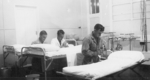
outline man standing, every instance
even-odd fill
[[[96,24],[94,28],[94,31],[92,31],[91,35],[87,37],[84,38],[82,45],[82,54],[84,55],[83,64],[88,64],[94,62],[98,62],[99,60],[99,55],[104,56],[103,51],[106,50],[106,45],[100,36],[101,36],[101,35],[104,31],[105,28],[100,24]]]
[[[68,47],[68,44],[65,40],[64,38],[63,40],[65,32],[62,30],[58,30],[57,33],[57,38],[54,38],[51,40],[51,44],[55,45],[61,48],[64,47]]]

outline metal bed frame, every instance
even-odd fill
[[[75,46],[77,45],[77,41],[74,39],[66,39],[66,42],[69,44],[71,44]]]
[[[127,38],[125,38],[129,40],[129,48],[131,51],[133,47],[132,46],[132,41],[138,39],[136,38],[141,38],[139,37],[134,36],[134,33],[130,33],[128,34],[124,34],[130,36]]]
[[[4,67],[6,67],[6,61],[5,63],[6,58],[10,55],[8,54],[12,54],[11,53],[18,57],[19,60],[20,55],[18,55],[13,46],[5,45],[3,47],[3,55],[4,63]],[[19,61],[17,60],[15,64]]]
[[[47,73],[48,69],[51,65],[54,59],[60,58],[60,56],[58,57],[59,56],[47,57],[45,54],[45,50],[43,48],[37,47],[23,47],[21,50],[21,57],[27,56],[26,57],[23,61],[21,65],[22,68],[23,66],[23,65],[29,56],[32,57],[36,57],[43,58],[44,65],[43,63],[44,68],[43,66],[42,69],[42,71],[44,71],[44,76],[45,74],[44,78],[45,76],[45,80],[47,80]],[[37,54],[33,54],[32,50],[35,50],[41,53],[42,53],[42,55],[35,53]],[[50,61],[50,62],[47,66],[46,63],[49,59]],[[66,55],[61,55],[61,57],[66,57]],[[32,54],[31,55],[31,53],[32,53]],[[43,69],[44,69],[44,70],[43,70]]]
[[[142,62],[139,62],[136,64],[128,68],[126,68],[118,72],[112,73],[114,74],[107,75],[103,77],[96,79],[97,80],[101,80],[101,78],[109,77],[113,79],[113,80],[117,80],[115,79],[115,75],[120,78],[122,79],[120,80],[124,80],[121,78],[121,74],[127,70],[129,69],[135,73],[137,75],[143,79],[141,80],[147,80],[149,79],[145,78],[139,73],[135,70],[134,69],[139,66],[143,64],[141,63],[147,62],[145,61],[150,61],[150,57],[149,59],[141,61]],[[94,80],[92,78],[88,78],[75,75],[69,74],[63,72],[59,72],[57,71],[58,74],[61,74],[65,76],[67,80],[70,80],[68,79],[73,80]]]
[[[133,40],[137,40],[136,39],[141,37],[136,37],[135,38],[134,33],[122,34],[119,35],[130,36],[128,37],[117,37],[113,34],[115,34],[115,32],[106,32],[103,34],[108,34],[107,38],[108,37],[107,43],[108,43],[107,47],[108,46],[109,47],[109,43],[110,41],[111,48],[110,49],[111,51],[115,51],[114,46],[114,42],[117,41],[117,47],[115,48],[119,48],[121,51],[123,47],[120,46],[122,46],[119,41],[118,39],[120,38],[121,39],[124,41],[124,40],[128,40],[129,42],[129,50],[132,50],[132,44]]]

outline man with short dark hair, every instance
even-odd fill
[[[93,33],[89,36],[84,38],[82,45],[82,54],[84,55],[83,64],[88,64],[94,62],[98,62],[99,60],[99,55],[103,56],[103,50],[107,50],[105,49],[107,48],[104,49],[104,45],[106,47],[106,45],[100,36],[101,36],[101,35],[104,31],[105,27],[104,29],[103,25],[99,24],[96,24],[94,28],[94,31],[91,32]]]
[[[68,47],[68,44],[65,40],[64,38],[63,40],[65,32],[64,31],[60,29],[60,30],[57,31],[57,38],[53,38],[51,41],[51,44],[55,45],[61,48],[64,47]]]
[[[46,44],[45,40],[47,37],[47,32],[44,30],[42,30],[39,35],[39,36],[38,40],[37,40],[31,43],[34,44]]]
[[[38,73],[42,71],[42,67],[41,58],[33,57],[32,60],[33,73]],[[32,45],[37,44],[47,44],[45,41],[45,40],[47,37],[47,32],[44,30],[42,30],[39,35],[39,37],[36,41],[32,42]]]

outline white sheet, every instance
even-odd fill
[[[67,56],[67,60],[68,66],[75,66],[76,64],[76,55],[79,53],[81,53],[81,49],[82,45],[74,46],[70,46],[66,48],[60,48],[54,45],[48,44],[37,44],[28,46],[17,44],[13,45],[13,46],[15,49],[15,51],[19,52],[18,56],[20,54],[22,47],[38,47],[43,48],[46,52],[45,51],[46,54],[45,55],[49,57],[62,55],[66,55]],[[44,53],[37,50],[32,50],[29,52],[28,53],[40,55],[44,55],[42,54]]]
[[[77,58],[76,57],[78,53],[81,53],[81,49],[82,45],[77,45],[79,46],[72,46],[65,48],[60,48],[60,49],[56,51],[46,52],[46,54],[45,55],[49,57],[56,56],[66,55],[67,59],[67,62],[68,66],[75,66],[77,64],[77,60],[76,62]],[[31,51],[38,55],[43,55],[43,53],[37,50],[33,50],[35,51]],[[33,54],[33,53],[32,52],[32,54]]]
[[[11,46],[15,47],[14,48],[16,52],[21,52],[21,49],[24,47],[37,47],[42,48],[47,52],[58,51],[60,48],[54,45],[48,44],[41,44],[27,45],[16,44]]]
[[[77,60],[76,58],[77,54],[81,53],[81,49],[82,45],[77,45],[79,46],[74,46],[66,48],[62,48],[57,52],[64,54],[68,55],[67,56],[67,60],[68,66],[75,66],[77,63],[76,59]]]
[[[14,51],[20,54],[21,53],[21,49],[24,47],[29,47],[27,45],[15,44],[10,46],[14,46],[12,47],[16,50]]]
[[[144,58],[144,54],[143,56],[142,52],[138,51],[127,51],[123,50],[125,51],[117,51],[112,54],[111,53],[108,57],[108,59],[131,59],[135,61],[139,61],[143,60]],[[140,59],[141,59],[142,60],[140,60]]]
[[[118,51],[120,52],[115,52],[110,55],[107,60],[100,62],[87,65],[76,66],[68,67],[63,68],[63,72],[66,73],[78,76],[85,78],[86,77],[90,78],[94,80],[98,78],[100,78],[108,75],[119,71],[126,68],[131,66],[137,64],[137,62],[139,62],[144,59],[144,57],[142,53],[143,52],[131,51]],[[127,56],[122,56],[124,55],[129,55]],[[119,54],[118,56],[116,55]],[[120,55],[121,54],[123,55]]]
[[[50,44],[33,44],[35,45],[30,45],[30,47],[39,47],[44,49],[46,53],[47,52],[58,51],[60,48],[57,46]]]

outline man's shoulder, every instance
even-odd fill
[[[90,43],[92,39],[91,35],[87,35],[89,36],[84,37],[83,42],[89,42],[90,40]]]
[[[33,44],[39,44],[39,40],[36,40],[31,43]]]

